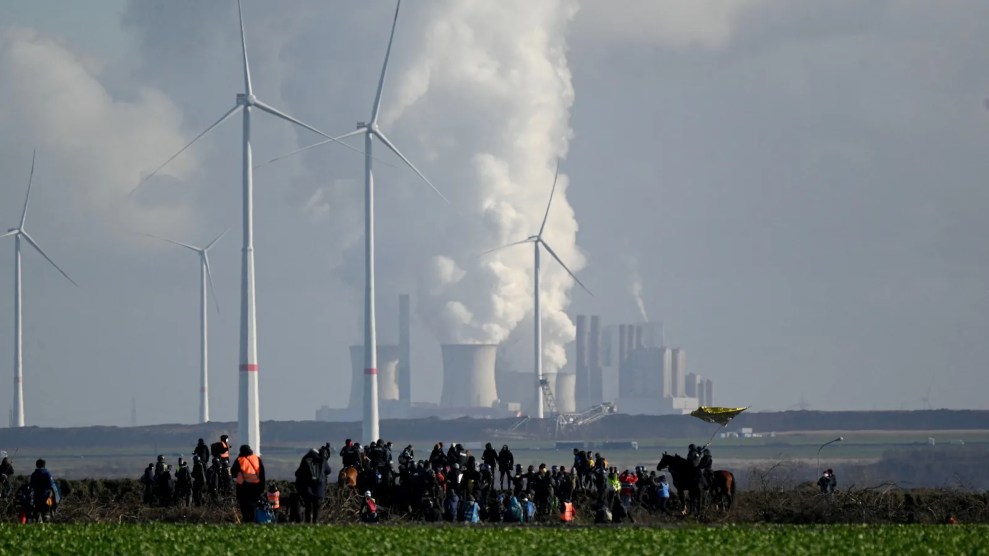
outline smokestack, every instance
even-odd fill
[[[672,393],[674,397],[684,397],[686,394],[685,382],[686,370],[686,354],[684,350],[679,348],[672,349],[672,374],[671,379]]]
[[[589,403],[590,396],[589,389],[589,379],[587,355],[588,354],[587,343],[588,336],[587,325],[587,318],[584,314],[576,316],[575,380],[575,404],[581,407],[586,407]]]
[[[408,294],[400,294],[399,299],[399,356],[397,381],[398,385],[398,399],[405,405],[411,405],[411,373],[410,322],[410,299]]]
[[[635,327],[632,325],[626,325],[626,358],[630,356],[635,349]]]
[[[618,365],[619,371],[624,366],[628,353],[628,342],[627,344],[628,327],[623,324],[619,325]]]
[[[490,408],[497,399],[497,392],[495,378],[495,369],[497,346],[492,344],[445,344],[441,346],[443,363],[443,384],[440,405],[444,407],[479,407]]]
[[[602,344],[600,316],[592,315],[590,319],[590,326],[588,342],[588,405],[598,404],[603,402],[603,384],[601,352]]]
[[[399,392],[396,376],[399,362],[399,348],[395,345],[387,345],[377,344],[378,381],[378,393],[379,401],[388,400],[398,400]],[[352,366],[352,378],[349,403],[348,407],[355,409],[363,408],[364,385],[365,381],[364,370],[364,350],[363,345],[351,345],[350,350],[350,355]]]
[[[561,413],[572,413],[576,411],[575,389],[577,376],[575,374],[559,372],[556,376],[554,395]]]

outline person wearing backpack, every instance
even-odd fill
[[[264,499],[266,481],[264,465],[260,458],[255,454],[249,445],[245,444],[240,446],[238,458],[229,471],[235,477],[236,485],[236,493],[243,523],[250,523],[256,521],[256,511],[259,501]]]
[[[295,473],[296,485],[296,490],[301,498],[304,509],[304,523],[317,523],[321,504],[326,495],[326,483],[331,471],[328,461],[321,457],[316,449],[311,449],[302,459]]]
[[[40,523],[51,519],[52,509],[58,502],[58,491],[54,479],[51,474],[46,468],[46,463],[44,459],[38,459],[36,462],[36,468],[30,477],[29,482],[33,495],[33,503],[34,513]]]
[[[191,504],[192,486],[193,486],[192,475],[187,463],[182,458],[178,458],[178,468],[175,475],[175,499],[178,504],[183,507],[187,507]]]
[[[202,506],[203,502],[203,494],[206,482],[206,475],[204,461],[197,455],[193,455],[193,466],[191,474],[192,480],[192,490],[193,502],[196,507]]]

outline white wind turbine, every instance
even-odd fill
[[[208,307],[208,289],[213,291],[214,304],[219,314],[219,307],[209,265],[208,252],[223,236],[226,232],[225,230],[204,247],[198,247],[180,242],[148,234],[144,235],[188,249],[198,254],[200,259],[200,280],[201,284],[200,301],[201,357],[200,389],[201,395],[199,410],[199,423],[206,423],[210,421],[209,410],[208,385],[208,327],[207,323]]]
[[[333,141],[339,141],[352,136],[365,135],[365,265],[364,346],[364,389],[362,431],[362,437],[367,443],[379,439],[375,307],[374,234],[374,182],[372,170],[372,145],[375,137],[396,155],[438,195],[445,201],[450,203],[439,191],[385,135],[378,124],[382,94],[400,6],[400,0],[396,4],[394,18],[369,122],[358,122],[356,130],[334,138],[330,138],[275,158],[271,162],[296,154]]]
[[[237,112],[243,111],[243,162],[242,166],[243,184],[243,236],[241,282],[239,392],[238,415],[238,436],[240,443],[250,445],[256,453],[260,453],[260,428],[256,321],[253,231],[253,169],[251,141],[251,109],[256,108],[334,141],[329,135],[264,103],[254,95],[250,75],[241,5],[238,0],[238,10],[244,72],[244,93],[237,93],[235,105],[216,121],[142,180],[139,187],[193,144]],[[360,151],[341,142],[348,149]]]
[[[27,232],[25,228],[26,217],[34,173],[36,153],[33,153],[27,193],[19,225],[10,229],[0,237],[14,236],[15,240],[15,292],[14,303],[15,317],[14,334],[15,338],[14,357],[14,386],[12,426],[25,427],[23,391],[23,347],[22,314],[21,243],[22,239],[26,241],[72,284],[78,286],[41,248]]]
[[[535,397],[536,417],[540,419],[544,418],[543,398],[541,394],[543,375],[540,293],[540,247],[541,245],[586,292],[591,293],[561,259],[543,238],[543,236],[556,186],[559,173],[559,162],[558,160],[550,197],[542,223],[537,234],[524,239],[495,249],[487,252],[488,253],[513,246],[532,242],[534,251],[533,289],[534,295],[534,361],[536,382]]]

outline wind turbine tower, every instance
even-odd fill
[[[209,265],[208,252],[223,236],[226,232],[225,230],[204,247],[198,247],[180,242],[147,234],[146,235],[190,250],[198,254],[200,261],[200,311],[201,345],[200,399],[199,412],[199,423],[206,423],[210,421],[209,410],[208,385],[208,289],[213,291],[214,303],[218,314],[219,307]]]
[[[391,31],[369,122],[357,122],[357,129],[346,134],[319,142],[275,158],[270,162],[305,151],[332,141],[339,141],[352,136],[363,135],[365,143],[365,282],[364,327],[364,392],[362,426],[362,438],[367,442],[375,441],[380,438],[379,427],[377,369],[377,349],[375,311],[374,227],[374,182],[372,168],[372,157],[373,139],[377,139],[397,156],[444,201],[449,202],[431,182],[397,148],[380,128],[378,123],[382,95],[401,2],[399,0],[396,5]]]
[[[544,248],[587,293],[591,293],[569,268],[565,264],[547,242],[543,239],[543,235],[547,221],[559,174],[559,162],[558,160],[550,197],[542,223],[537,234],[520,241],[497,248],[487,253],[513,246],[528,243],[533,243],[534,255],[533,287],[534,297],[534,345],[535,393],[534,406],[536,410],[536,418],[544,419],[544,407],[542,391],[543,373],[542,333],[541,328],[540,287],[540,247]]]
[[[13,236],[15,241],[15,251],[14,278],[15,288],[14,305],[15,317],[14,334],[15,338],[14,355],[14,391],[11,421],[11,427],[25,427],[23,388],[23,341],[22,318],[22,282],[21,259],[21,243],[23,239],[40,254],[73,285],[77,285],[41,248],[27,232],[25,228],[26,218],[35,167],[36,151],[32,156],[32,161],[27,192],[19,226],[10,229],[0,237]]]
[[[255,297],[253,202],[253,163],[251,141],[251,110],[255,108],[315,133],[332,141],[336,140],[319,130],[264,103],[254,95],[251,80],[241,4],[238,0],[238,10],[244,74],[244,92],[236,94],[236,104],[220,118],[142,180],[139,187],[201,138],[240,110],[243,118],[242,160],[243,192],[243,232],[241,280],[239,393],[238,414],[238,442],[251,446],[255,453],[260,454],[260,417],[258,383],[257,331]],[[343,143],[347,149],[357,150]]]

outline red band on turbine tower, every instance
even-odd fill
[[[256,364],[241,364],[240,367],[240,371],[253,372],[257,372],[258,370],[258,365]]]
[[[364,369],[364,374],[367,375],[377,375],[379,371],[375,368],[367,368],[369,369]]]

